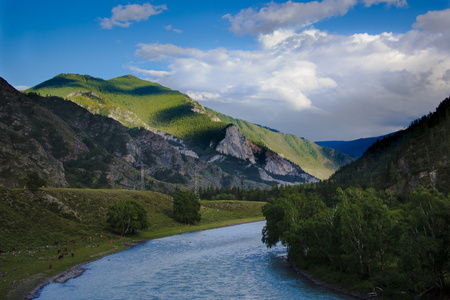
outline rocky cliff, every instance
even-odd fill
[[[274,182],[285,185],[306,183],[319,181],[318,179],[305,172],[297,165],[283,158],[279,155],[268,149],[260,147],[250,142],[242,134],[237,126],[231,124],[226,127],[225,137],[215,146],[215,150],[224,155],[215,155],[208,160],[214,162],[220,166],[227,163],[226,155],[248,162],[246,169],[256,169],[260,181],[267,182]]]
[[[255,164],[255,158],[252,151],[250,144],[235,125],[230,125],[226,127],[225,138],[219,142],[215,149],[217,152],[244,160],[248,160],[250,163]]]

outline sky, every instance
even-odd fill
[[[225,114],[315,141],[330,140],[349,140],[383,135],[407,127],[413,120],[434,110],[450,93],[450,0],[365,0],[261,1],[238,0],[216,1],[207,0],[93,1],[0,0],[0,76],[19,89],[34,86],[61,73],[87,74],[106,79],[130,74],[185,93],[205,106]]]

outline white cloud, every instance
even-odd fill
[[[364,3],[366,7],[369,7],[373,5],[379,4],[383,4],[383,3],[389,6],[393,5],[397,7],[407,7],[408,5],[407,1],[405,0],[363,0]]]
[[[227,14],[222,17],[229,21],[231,25],[230,30],[236,34],[267,34],[279,29],[289,27],[297,30],[311,25],[328,18],[345,15],[348,11],[359,3],[363,3],[367,7],[383,3],[388,6],[405,7],[408,5],[406,0],[328,0],[304,2],[294,2],[290,0],[288,2],[282,3],[269,2],[259,9],[250,8],[244,9],[234,16]]]
[[[137,56],[151,61],[162,61],[167,59],[171,59],[175,57],[195,56],[199,55],[202,51],[192,48],[184,48],[177,46],[169,44],[157,44],[159,43],[147,44],[141,43],[137,45],[139,48],[136,53]]]
[[[231,24],[230,30],[237,34],[246,34],[269,33],[279,28],[286,27],[290,27],[298,29],[311,25],[323,19],[346,14],[349,9],[356,5],[357,0],[324,0],[320,2],[316,1],[306,2],[295,2],[289,1],[285,3],[278,3],[272,2],[268,3],[262,8],[258,10],[251,8],[242,10],[235,16],[228,14],[222,17],[228,19]]]
[[[450,20],[450,12],[446,10],[419,16],[413,30],[403,34],[383,33],[375,35],[359,33],[349,36],[332,34],[312,28],[297,32],[292,29],[282,29],[258,36],[258,49],[251,51],[241,51],[218,48],[206,51],[198,49],[159,44],[139,44],[135,56],[148,61],[166,61],[168,71],[133,69],[149,79],[186,93],[198,101],[208,101],[207,106],[227,114],[315,140],[333,139],[337,138],[348,139],[385,134],[408,125],[411,120],[433,110],[450,91],[450,48],[442,42],[450,40],[450,34],[445,26],[440,26],[439,20],[446,17]]]
[[[23,91],[31,87],[27,86],[24,86],[20,85],[18,86],[14,86],[15,89],[19,91]]]
[[[420,29],[424,30],[428,32],[435,33],[450,35],[450,8],[445,10],[439,11],[430,11],[423,15],[418,16],[416,19],[416,23],[413,24],[413,28]]]
[[[168,25],[164,27],[165,29],[169,31],[173,31],[177,33],[182,33],[182,30],[173,28],[173,27],[172,25]]]
[[[105,29],[111,29],[116,26],[127,28],[131,25],[131,21],[138,22],[146,20],[151,16],[160,14],[167,9],[166,5],[153,6],[149,2],[141,5],[137,4],[129,4],[124,6],[120,5],[117,6],[112,9],[112,14],[111,18],[99,18],[101,27]]]

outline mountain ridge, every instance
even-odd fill
[[[207,153],[211,140],[216,145],[224,136],[224,129],[230,122],[221,119],[222,114],[213,111],[192,100],[188,96],[153,83],[143,80],[131,75],[127,75],[107,80],[86,75],[70,74],[61,74],[25,91],[38,93],[42,95],[55,95],[75,102],[92,112],[110,116],[128,127],[142,127],[155,132],[166,133],[183,140],[188,147],[202,157]],[[304,140],[292,135],[287,135],[269,143],[268,149],[298,165],[308,173],[322,179],[327,178],[342,165],[351,161],[351,159],[333,150],[323,149],[308,140]],[[251,124],[258,127],[262,130],[280,135],[276,130],[268,129],[264,126]],[[238,126],[244,135],[252,142],[247,132]],[[276,146],[279,142],[283,144],[282,148]],[[85,90],[81,94],[77,95],[77,91]],[[292,148],[290,151],[281,151]],[[258,145],[264,147],[264,143]]]
[[[340,140],[320,141],[315,141],[316,144],[323,147],[327,147],[335,149],[341,152],[357,158],[361,157],[368,148],[378,140],[382,139],[385,137],[395,133],[388,134],[376,137],[371,137],[363,138],[347,141]]]

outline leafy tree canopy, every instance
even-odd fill
[[[139,230],[144,230],[148,228],[148,224],[147,213],[144,207],[140,204],[134,201],[125,201],[111,206],[108,208],[107,217],[108,215],[107,223],[112,231],[122,235],[132,234]]]

